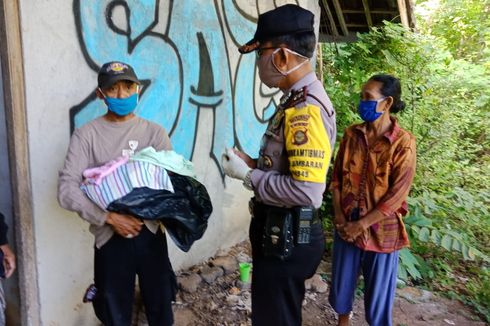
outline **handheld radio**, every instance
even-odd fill
[[[303,207],[297,207],[297,229],[296,244],[309,244],[310,242],[311,227],[313,220],[314,212],[314,208],[310,206]]]

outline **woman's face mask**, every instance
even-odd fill
[[[137,106],[138,100],[138,91],[128,97],[124,98],[116,98],[105,96],[105,94],[99,89],[104,97],[104,101],[106,104],[109,110],[119,116],[125,116],[133,112]]]
[[[384,97],[377,100],[361,100],[358,106],[358,113],[362,119],[363,120],[367,122],[372,122],[379,118],[383,113],[384,112],[377,112],[376,110],[378,103],[386,99],[386,97]]]
[[[283,49],[290,53],[305,59],[307,59],[289,70],[285,72],[281,71],[274,63],[274,55],[282,48],[278,48],[273,51],[271,55],[262,55],[258,58],[257,63],[258,68],[259,72],[259,76],[262,82],[270,88],[277,87],[281,80],[292,72],[298,69],[309,61],[310,59],[296,52],[286,48]]]

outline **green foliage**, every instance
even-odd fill
[[[415,134],[417,141],[417,171],[409,201],[410,212],[405,220],[412,247],[400,251],[399,277],[422,283],[429,287],[438,284],[457,292],[456,284],[450,277],[452,269],[459,263],[459,259],[447,260],[455,254],[468,264],[477,264],[482,271],[486,269],[485,280],[477,273],[472,274],[471,284],[488,284],[488,270],[490,251],[490,140],[488,135],[490,116],[490,67],[485,66],[490,54],[477,47],[474,38],[464,39],[465,44],[474,44],[463,53],[457,52],[448,36],[429,34],[435,30],[421,25],[421,33],[410,32],[398,25],[386,23],[382,28],[373,28],[370,33],[358,35],[358,41],[350,44],[324,44],[322,48],[325,86],[337,112],[338,139],[347,126],[360,121],[356,112],[361,86],[371,76],[378,73],[390,73],[400,78],[402,85],[402,97],[407,104],[407,109],[398,116],[401,126]],[[472,290],[478,300],[488,299],[487,293],[475,286]],[[484,301],[477,301],[474,306],[481,310],[485,306]],[[488,27],[490,20],[486,20],[478,32]],[[450,6],[451,0],[440,0],[444,4]],[[465,0],[461,2],[475,4],[475,1]],[[324,209],[328,211],[329,203],[325,203]],[[438,275],[436,284],[431,279]],[[471,20],[465,20],[470,26]]]
[[[398,270],[398,277],[403,280],[407,280],[409,275],[414,279],[418,279],[422,277],[420,273],[419,268],[420,264],[416,257],[407,248],[403,248],[405,249],[400,250],[399,255],[400,262]]]
[[[407,231],[412,242],[416,241],[433,244],[441,247],[449,251],[460,252],[464,260],[474,260],[479,258],[490,264],[490,258],[470,244],[470,240],[467,234],[458,232],[448,228],[443,229],[434,227],[431,220],[425,217],[422,212],[421,203],[425,203],[424,208],[431,207],[435,209],[433,201],[427,201],[424,197],[421,201],[420,199],[408,198],[412,208],[410,215],[406,217],[404,221],[407,227]],[[411,274],[412,277],[416,278]]]
[[[439,6],[433,9],[429,7],[430,1],[418,1],[421,9],[429,15],[420,19],[420,29],[425,34],[435,35],[456,58],[465,59],[476,63],[489,64],[490,51],[489,47],[490,43],[490,0],[439,0]]]

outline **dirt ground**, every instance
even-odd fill
[[[242,326],[251,325],[250,292],[245,288],[240,289],[238,270],[237,272],[219,277],[212,285],[202,282],[197,291],[193,293],[179,291],[174,308],[175,326],[194,326],[198,325],[213,326],[226,326],[230,325]],[[430,292],[411,287],[405,287],[397,290],[393,314],[393,325],[400,326],[444,325],[471,326],[484,326],[488,324],[481,321],[476,314],[457,301],[452,301],[438,296]],[[307,326],[328,325],[336,325],[336,317],[328,302],[328,292],[322,293],[307,291],[303,308],[303,325]],[[362,294],[356,298],[351,325],[368,325],[364,318],[364,308]],[[249,253],[248,243],[244,242],[230,250],[227,254],[235,257]],[[317,272],[326,280],[330,271],[329,258],[325,257]],[[197,266],[184,273],[195,273],[199,271],[199,266]],[[138,325],[146,325],[140,321]]]

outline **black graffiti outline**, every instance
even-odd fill
[[[275,91],[269,94],[263,94],[261,84],[263,82],[257,83],[257,76],[256,72],[258,66],[254,65],[253,84],[253,89],[252,94],[253,98],[252,102],[256,105],[257,101],[257,96],[255,91],[255,87],[259,87],[259,92],[262,98],[270,98],[268,104],[264,107],[260,109],[263,113],[268,106],[269,108],[272,102],[276,106],[278,105],[273,97],[281,91],[279,90]],[[223,10],[224,23],[229,34],[232,40],[237,47],[241,46],[235,38],[233,34],[226,14],[225,5],[225,0],[221,0],[221,3]],[[233,122],[234,142],[238,149],[243,150],[243,148],[241,144],[236,131],[235,114],[235,104],[233,101]],[[237,4],[236,0],[231,0],[235,8],[242,16],[248,20],[253,22],[257,22],[258,18],[253,17],[242,10]],[[259,117],[257,113],[256,107],[254,105],[253,113],[257,121],[262,124],[266,124],[269,119],[264,119],[264,117]],[[232,84],[232,94],[235,95],[238,75],[236,72]],[[244,55],[252,55],[250,54],[240,54],[237,64],[237,70],[241,63]],[[256,7],[258,10],[258,0],[257,0]],[[228,56],[228,50],[226,47],[227,54]],[[252,155],[254,153],[247,153]],[[230,75],[231,73],[231,67],[230,69]]]
[[[131,54],[134,49],[139,43],[143,39],[148,36],[153,36],[161,39],[169,45],[174,51],[178,60],[179,72],[180,93],[177,113],[173,124],[169,131],[170,137],[177,126],[182,114],[183,90],[183,76],[182,59],[174,42],[168,36],[168,32],[170,27],[173,8],[173,0],[169,0],[169,8],[167,25],[165,34],[158,33],[151,30],[159,23],[159,10],[160,0],[155,0],[156,8],[153,22],[140,34],[133,40],[131,38],[130,9],[126,1],[120,0],[113,0],[108,3],[106,8],[105,15],[109,28],[118,34],[127,36],[128,42],[128,54]],[[92,59],[87,50],[83,40],[80,11],[81,0],[74,0],[72,9],[75,21],[76,30],[81,50],[85,60],[90,68],[97,73],[100,68]],[[70,136],[75,131],[75,118],[77,114],[83,110],[86,106],[97,98],[94,91],[81,102],[69,109],[70,131]],[[126,14],[126,21],[128,32],[125,32],[117,27],[112,21],[110,16],[116,6],[123,6]],[[142,97],[151,84],[151,80],[147,79],[140,80],[142,85],[141,95]]]
[[[143,38],[151,36],[161,39],[173,49],[179,63],[179,78],[180,90],[177,113],[169,133],[170,138],[182,118],[184,98],[183,80],[184,76],[182,55],[176,45],[169,36],[172,20],[174,0],[169,0],[168,20],[163,34],[151,30],[159,23],[159,12],[160,0],[156,0],[156,7],[154,19],[143,32],[131,40],[131,26],[130,19],[131,9],[125,0],[114,0],[108,2],[105,12],[106,23],[111,30],[118,34],[126,36],[128,41],[128,54],[130,54]],[[214,154],[216,127],[216,110],[222,100],[210,105],[203,105],[189,98],[190,103],[198,106],[195,121],[194,136],[190,158],[194,156],[197,135],[199,134],[199,121],[201,108],[207,107],[213,109],[212,141],[209,155],[218,167],[224,184],[224,173],[221,168],[220,159]],[[82,53],[87,64],[96,73],[100,68],[90,56],[84,43],[80,12],[81,0],[73,0],[73,12],[77,35]],[[224,49],[226,53],[229,78],[231,82],[232,102],[232,118],[233,144],[241,148],[236,129],[235,101],[237,74],[233,77],[229,50],[225,43]],[[253,79],[253,90],[254,115],[258,122],[265,123],[269,120],[259,117],[255,108],[257,96],[271,99],[263,109],[262,112],[272,104],[277,105],[274,96],[281,91],[278,90],[271,94],[264,94],[260,85],[257,86],[257,75],[254,70]],[[219,0],[214,0],[214,7],[224,41],[229,36],[235,44],[239,46],[228,23],[226,14],[223,10],[223,18],[219,10]],[[91,92],[83,101],[69,109],[70,126],[70,135],[75,130],[75,118],[78,113],[96,98],[95,92]],[[118,6],[122,6],[125,11],[126,17],[127,30],[125,31],[117,27],[112,20],[112,12]],[[256,22],[257,18],[250,16],[239,7],[236,0],[231,1],[238,12],[247,19]],[[151,84],[151,79],[140,80],[143,84],[142,91],[142,96]],[[191,85],[191,94],[197,94],[197,89]],[[259,88],[259,95],[256,95],[255,86]],[[241,54],[237,64],[242,62]],[[219,90],[213,95],[221,95]],[[222,8],[224,8],[224,0],[222,0]],[[202,72],[200,67],[199,76]]]

